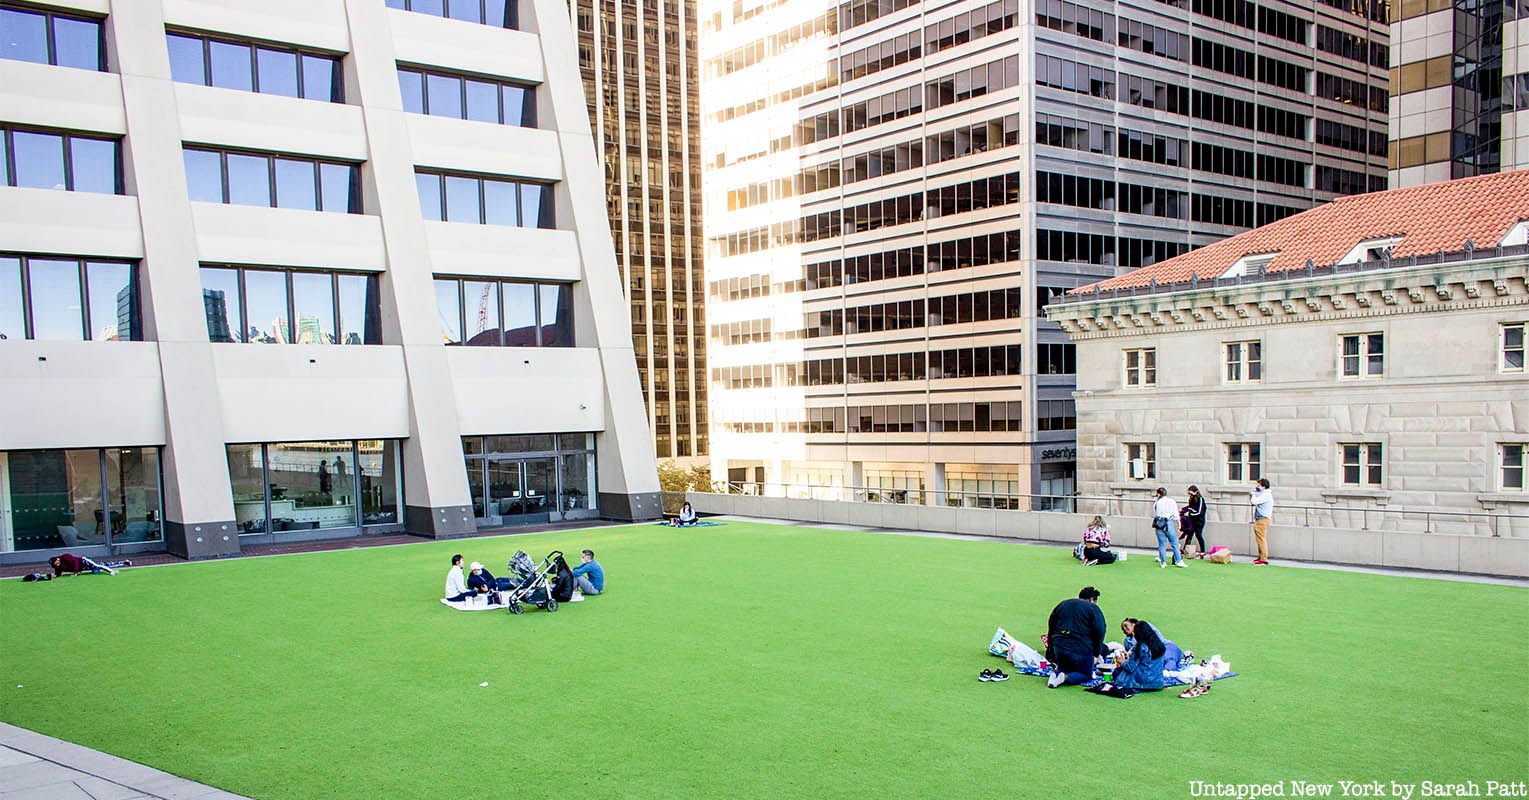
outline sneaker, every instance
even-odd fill
[[[576,593],[571,597],[569,602],[582,602],[586,599],[581,593]]]
[[[1268,565],[1268,561],[1263,559],[1255,559],[1252,563],[1255,565]]]
[[[1180,568],[1187,568],[1187,564],[1181,560],[1176,562],[1174,566]]]
[[[979,675],[979,681],[984,682],[988,682],[992,680],[992,671],[984,668]]]
[[[1006,681],[1011,677],[1000,669],[992,670],[990,677],[991,682],[1001,682]]]
[[[1158,561],[1160,568],[1165,568],[1168,566],[1167,562],[1163,561],[1159,560],[1161,561]]]
[[[104,569],[108,575],[112,575],[114,576],[118,574],[118,569],[108,567]]]
[[[123,566],[129,567],[133,566],[133,562],[130,560],[126,560],[123,562]]]
[[[1097,565],[1099,562],[1096,560],[1088,560],[1084,562],[1084,566],[1090,566]]]
[[[1059,671],[1054,671],[1048,679],[1047,684],[1048,688],[1057,688],[1063,685],[1066,680],[1066,674]]]

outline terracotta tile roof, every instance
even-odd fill
[[[1307,258],[1324,267],[1340,260],[1362,241],[1401,236],[1392,251],[1394,258],[1461,250],[1468,239],[1478,248],[1495,247],[1516,223],[1529,217],[1529,170],[1521,170],[1346,197],[1147,267],[1073,290],[1072,294],[1108,289],[1147,286],[1154,278],[1158,284],[1187,281],[1197,274],[1202,281],[1218,277],[1245,255],[1279,253],[1266,269],[1273,272],[1305,268]]]

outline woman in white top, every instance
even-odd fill
[[[1153,505],[1153,527],[1157,538],[1160,567],[1167,568],[1167,549],[1171,547],[1175,566],[1182,568],[1188,566],[1183,562],[1177,535],[1178,505],[1172,498],[1168,497],[1165,489],[1160,487],[1155,491],[1156,499]]]

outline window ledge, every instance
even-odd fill
[[[1367,489],[1356,487],[1345,487],[1341,488],[1322,490],[1321,495],[1326,502],[1335,503],[1341,499],[1370,499],[1376,501],[1377,505],[1385,505],[1389,500],[1390,492],[1385,490]]]
[[[1139,481],[1113,482],[1108,485],[1109,490],[1116,493],[1121,493],[1133,491],[1140,491],[1149,492],[1154,491],[1159,484],[1155,479],[1144,479]]]
[[[1498,504],[1529,504],[1529,492],[1501,492],[1497,493],[1476,494],[1476,499],[1484,507],[1489,509]]]
[[[1202,485],[1200,487],[1202,494],[1230,494],[1235,495],[1239,494],[1251,496],[1253,489],[1251,480],[1246,485],[1238,484]]]

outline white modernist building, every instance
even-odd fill
[[[634,519],[656,514],[658,488],[633,357],[631,332],[604,210],[600,161],[591,136],[567,6],[556,0],[60,0],[0,6],[0,478],[0,558],[21,560],[68,548],[88,554],[162,548],[189,558],[233,554],[243,543],[402,530],[436,536],[463,535],[483,526],[597,515]]]

